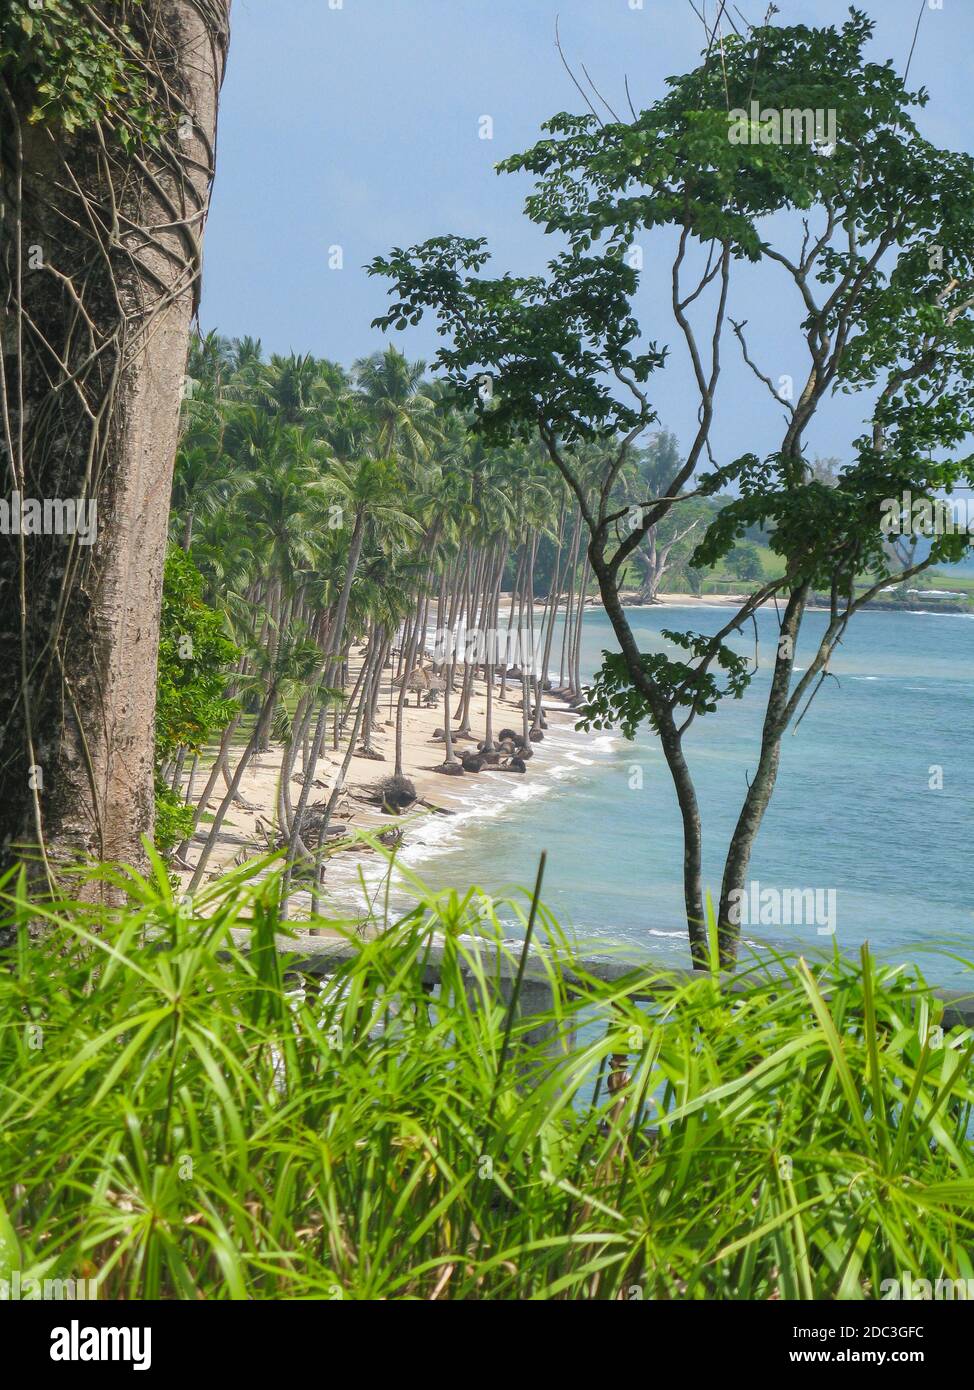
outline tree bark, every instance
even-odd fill
[[[4,335],[0,395],[7,492],[27,498],[83,501],[97,509],[91,544],[75,535],[0,536],[0,643],[10,659],[10,676],[0,684],[0,864],[40,850],[50,878],[61,864],[80,858],[142,862],[141,836],[153,834],[154,717],[161,592],[172,474],[190,322],[198,304],[201,246],[213,170],[218,96],[226,60],[230,0],[148,0],[128,17],[143,54],[149,106],[179,130],[156,150],[137,142],[128,153],[111,129],[53,130],[26,120],[34,97],[0,80],[4,217],[0,223],[0,326]],[[100,5],[109,24],[115,7]]]
[[[650,705],[657,727],[662,747],[676,790],[684,831],[684,899],[693,968],[706,969],[708,964],[707,926],[704,913],[702,875],[702,822],[694,785],[682,750],[682,741],[671,711],[660,699],[642,669],[641,655],[621,604],[614,580],[599,549],[599,540],[593,539],[589,548],[589,558],[598,582],[606,613],[612,625],[634,684]]]
[[[230,806],[235,799],[245,771],[259,746],[266,728],[272,716],[278,693],[276,687],[272,686],[265,699],[259,712],[253,732],[241,756],[228,789],[218,808],[187,889],[190,894],[197,888]]]
[[[750,783],[727,854],[722,882],[718,918],[718,938],[722,965],[732,966],[736,960],[740,934],[740,923],[731,919],[731,894],[745,889],[745,879],[754,843],[774,789],[780,758],[781,739],[788,723],[788,703],[798,635],[808,598],[809,586],[804,585],[791,592],[782,620],[774,672],[763,725],[761,748],[756,772]]]

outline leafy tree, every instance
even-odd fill
[[[749,542],[745,542],[732,547],[726,558],[726,564],[729,571],[736,577],[742,580],[759,580],[764,578],[764,571],[759,552],[756,546]]]
[[[392,306],[376,323],[401,329],[433,310],[447,341],[436,357],[458,394],[480,410],[479,426],[491,442],[536,434],[576,498],[590,536],[588,553],[622,656],[608,658],[592,690],[589,718],[614,713],[630,729],[637,710],[653,724],[674,781],[684,829],[684,894],[694,962],[707,965],[701,818],[682,742],[691,723],[727,696],[740,698],[750,673],[725,643],[771,595],[779,600],[780,627],[757,760],[727,853],[717,916],[721,959],[733,963],[740,933],[731,912],[777,778],[783,733],[823,683],[829,659],[855,613],[886,586],[964,552],[966,536],[937,536],[928,555],[903,572],[891,572],[880,525],[886,501],[908,491],[921,498],[974,477],[974,459],[966,452],[974,398],[974,159],[938,148],[922,137],[912,114],[928,97],[908,90],[891,65],[873,63],[863,55],[874,26],[860,10],[839,28],[759,24],[718,43],[711,33],[702,63],[670,81],[668,94],[628,121],[562,113],[547,123],[542,141],[500,166],[536,179],[526,210],[533,221],[568,240],[542,276],[483,278],[488,256],[484,240],[443,236],[375,260],[370,269],[392,279]],[[783,564],[711,637],[683,632],[681,659],[656,659],[641,653],[618,597],[622,567],[650,531],[691,499],[736,491],[711,522],[692,556],[695,565],[714,566],[754,526],[762,528]],[[616,486],[638,440],[657,419],[647,383],[665,364],[667,351],[644,339],[631,308],[638,278],[626,248],[653,235],[673,243],[671,320],[691,362],[698,398],[698,426],[685,458],[660,491],[647,489],[638,524],[625,529]],[[744,260],[781,272],[798,294],[807,371],[793,402],[782,402],[728,306],[732,272]],[[723,342],[729,330],[786,427],[772,453],[719,461],[712,450]],[[836,391],[859,394],[868,428],[850,443],[850,459],[834,487],[814,478],[804,440],[822,404]],[[746,141],[732,139],[728,114],[753,102],[761,109],[835,109],[837,145],[775,144],[767,123],[748,124]],[[795,651],[808,601],[815,589],[829,594],[829,620],[804,670],[795,671]],[[601,442],[605,464],[595,497],[581,484],[574,451],[581,440]],[[805,231],[792,251],[785,230],[800,221]]]

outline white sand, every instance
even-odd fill
[[[442,692],[438,708],[416,707],[416,693],[409,693],[403,720],[403,773],[414,783],[419,798],[447,811],[465,810],[472,799],[471,784],[485,781],[521,784],[552,758],[543,740],[533,745],[534,753],[524,774],[489,771],[452,777],[433,770],[444,761],[445,741],[432,738],[435,730],[443,727]],[[232,802],[208,862],[205,878],[208,882],[233,865],[264,854],[277,837],[277,795],[284,746],[272,743],[268,751],[253,758],[242,779],[239,795],[256,808],[252,812]],[[397,825],[397,818],[357,799],[355,794],[393,774],[395,766],[395,715],[398,687],[390,688],[392,668],[383,671],[379,720],[372,732],[372,748],[384,755],[384,762],[353,754],[344,788],[333,814],[333,823],[347,823],[350,828],[373,830]],[[317,765],[309,805],[320,805],[328,799],[348,746],[344,734],[338,751],[332,747],[333,736],[330,718],[324,751]],[[494,680],[493,727],[495,742],[501,728],[522,729],[521,682],[508,682],[507,699],[499,699],[500,683]],[[474,740],[456,742],[453,753],[476,749],[476,742],[484,737],[486,720],[486,682],[481,678],[474,682],[469,723]],[[549,727],[574,725],[575,715],[548,693],[542,700]],[[329,864],[348,858],[360,861],[375,854],[367,847],[357,846],[332,855],[326,864],[323,894],[328,895]],[[203,821],[188,854],[189,863],[194,865],[210,825]],[[214,814],[227,790],[221,776],[205,809]],[[412,807],[404,831],[406,844],[417,815],[436,815],[432,810]],[[455,729],[462,673],[457,671],[457,689],[451,697],[451,723]],[[301,792],[301,776],[292,776],[291,801],[295,807]],[[201,765],[197,772],[196,791],[201,791],[210,770]],[[361,653],[352,654],[351,684],[355,680]],[[236,744],[230,754],[231,771],[243,748]],[[304,916],[298,897],[292,905],[292,916]],[[301,754],[295,762],[295,773],[301,774]],[[191,874],[180,872],[184,888]]]

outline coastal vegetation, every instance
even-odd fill
[[[22,876],[0,884],[0,923],[8,928],[41,914],[48,930],[39,944],[22,947],[0,977],[0,1277],[96,1279],[100,1298],[277,1299],[854,1299],[886,1296],[885,1280],[971,1279],[971,1029],[943,1028],[942,1006],[912,969],[879,968],[865,949],[861,961],[742,963],[733,991],[717,972],[625,971],[610,985],[581,970],[553,919],[523,898],[508,904],[544,962],[549,1003],[527,1014],[499,978],[520,964],[495,906],[476,893],[433,893],[414,882],[415,906],[366,942],[352,932],[349,959],[315,989],[300,972],[301,938],[278,953],[281,863],[231,872],[188,904],[172,891],[160,860],[145,879],[131,870],[101,870],[123,901],[114,911],[75,899],[30,903]],[[429,983],[428,962],[440,950],[437,983]]]
[[[256,339],[226,340],[213,333],[191,347],[175,473],[163,615],[157,748],[157,845],[198,886],[234,807],[247,806],[240,782],[260,753],[275,757],[281,770],[273,805],[261,808],[265,823],[290,851],[287,881],[303,893],[322,884],[328,861],[315,850],[347,826],[335,809],[364,757],[381,763],[384,731],[394,728],[388,773],[404,782],[399,810],[417,800],[404,764],[403,729],[411,705],[441,709],[440,745],[428,743],[427,765],[449,775],[522,765],[546,731],[545,703],[557,697],[587,721],[620,723],[621,705],[602,709],[584,691],[579,658],[585,611],[599,596],[587,556],[581,503],[537,449],[520,441],[486,447],[474,414],[392,347],[347,369],[309,355],[266,358]],[[667,515],[627,560],[633,588],[619,588],[627,602],[660,601],[671,579],[697,593],[730,582],[739,593],[784,583],[782,561],[756,525],[712,568],[696,567],[696,546],[734,499],[720,493],[695,499],[680,523]],[[614,483],[612,503],[624,513],[683,464],[675,436],[661,429],[629,454]],[[312,796],[327,752],[345,754],[326,797]],[[472,714],[476,691],[486,699],[482,725]],[[597,480],[602,456],[594,445],[588,458]],[[494,635],[479,651],[468,635]]]
[[[433,320],[444,344],[428,363],[393,343],[342,362],[197,330],[203,249],[231,0],[8,0],[0,20],[0,441],[12,496],[89,507],[97,527],[0,537],[0,628],[9,662],[0,690],[0,1285],[92,1280],[100,1298],[144,1300],[868,1300],[913,1281],[973,1281],[974,970],[962,949],[951,958],[960,997],[947,1002],[915,966],[823,948],[801,956],[749,941],[733,915],[778,774],[783,739],[814,701],[851,620],[863,607],[974,604],[968,534],[883,534],[890,499],[946,497],[974,480],[974,160],[929,144],[914,119],[928,97],[866,54],[874,26],[856,9],[841,28],[759,23],[726,35],[714,20],[699,65],[670,81],[666,96],[623,120],[576,79],[590,113],[553,116],[536,145],[499,166],[533,181],[526,216],[556,247],[542,274],[488,278],[485,240],[442,235],[361,266],[392,298],[372,326],[399,333]],[[601,917],[600,958],[582,957],[571,916],[545,907],[543,855],[533,891],[486,892],[487,856],[462,891],[427,886],[397,851],[423,818],[455,814],[471,782],[532,794],[562,725],[632,738],[648,724],[672,774],[682,831],[683,970],[623,951]],[[725,699],[762,698],[761,728],[715,906],[705,890],[701,817],[685,740]],[[730,295],[746,263],[782,272],[800,307],[792,318],[809,357],[793,391],[782,394]],[[786,417],[772,452],[727,458],[720,446],[720,374],[730,344]],[[770,145],[746,118],[729,141],[727,114],[752,106],[834,107],[829,144]],[[807,443],[832,393],[861,397],[864,426],[841,459],[815,457]],[[665,428],[666,332],[686,351],[695,384],[688,443]],[[634,607],[721,602],[717,635],[668,626],[637,643]],[[672,300],[636,317],[643,256],[669,256]],[[614,644],[593,676],[582,648],[598,603]],[[790,887],[788,911],[831,895],[813,944],[835,930],[835,888]],[[652,882],[639,858],[595,874],[633,876],[652,911]],[[773,622],[771,661],[758,681],[758,629]],[[356,874],[362,907],[339,890],[343,867]],[[654,849],[671,859],[657,801]],[[797,253],[775,238],[804,224]]]
[[[622,118],[575,78],[590,111],[554,115],[537,145],[498,166],[533,178],[526,216],[557,241],[544,275],[486,277],[486,239],[443,235],[375,259],[369,269],[390,281],[391,304],[376,324],[401,331],[431,315],[445,341],[436,365],[474,410],[485,442],[538,438],[581,509],[588,537],[587,553],[617,645],[591,683],[586,709],[589,724],[652,725],[670,770],[683,822],[685,914],[694,959],[706,962],[702,817],[684,740],[694,722],[744,693],[754,668],[725,642],[766,602],[778,604],[780,624],[758,755],[726,853],[718,906],[721,959],[732,966],[741,936],[732,912],[777,781],[783,736],[815,698],[851,620],[872,597],[941,563],[963,558],[970,533],[937,534],[925,555],[897,562],[881,531],[888,498],[926,497],[974,483],[969,441],[974,395],[974,160],[924,140],[913,115],[929,98],[864,53],[876,25],[855,8],[841,27],[759,23],[709,42],[701,65],[670,80],[667,96]],[[760,524],[782,565],[744,597],[716,634],[669,630],[676,655],[641,652],[620,600],[622,567],[661,522],[730,487],[736,494],[709,524],[694,551],[695,562],[712,565],[735,554],[746,529]],[[632,448],[659,419],[654,401],[670,350],[648,335],[671,331],[691,361],[698,407],[696,436],[661,486],[648,486],[635,509],[619,505],[614,486]],[[720,461],[715,451],[723,351],[730,336],[785,423],[774,450]],[[794,329],[807,356],[799,374],[775,377],[748,341],[739,269],[749,263],[775,268],[795,295]],[[867,428],[849,443],[849,461],[824,479],[806,455],[808,435],[834,393],[859,394]],[[757,108],[830,111],[840,132],[834,141],[775,142],[756,120],[747,143],[728,140],[728,112]],[[672,301],[641,325],[634,304],[644,260],[659,257],[672,267]],[[805,669],[794,669],[805,614],[816,588],[828,595],[829,621]],[[877,576],[866,588],[855,586],[864,572]],[[592,452],[602,456],[593,487]]]
[[[395,732],[391,776],[403,783],[401,809],[416,800],[404,772],[403,727],[410,699],[443,708],[439,770],[448,775],[523,762],[545,734],[544,696],[555,686],[566,702],[581,698],[580,643],[589,576],[581,551],[581,518],[566,489],[528,446],[488,450],[471,430],[465,413],[393,347],[346,369],[308,356],[264,359],[259,343],[209,336],[191,349],[181,441],[175,465],[163,670],[177,706],[186,701],[185,737],[156,738],[161,807],[183,804],[189,825],[176,858],[184,866],[214,795],[216,812],[192,868],[190,889],[197,887],[250,760],[273,744],[281,750],[276,829],[289,849],[287,883],[309,866],[326,839],[352,756],[380,758],[375,736],[390,715]],[[310,802],[324,747],[348,753],[327,801]],[[193,635],[202,610],[219,616],[229,637],[221,659]],[[201,708],[195,671],[223,672],[224,688]],[[471,705],[476,678],[483,682],[487,705],[484,728],[474,737]],[[518,697],[520,726],[501,737],[498,703]],[[197,573],[196,607],[177,606],[175,589]],[[481,650],[463,634],[491,634]],[[172,847],[168,816],[159,848]],[[200,756],[212,738],[219,745],[204,763]]]

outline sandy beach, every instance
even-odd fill
[[[622,591],[621,597],[623,607],[691,607],[740,607],[749,597],[745,594],[658,594],[655,603],[637,603],[635,591]],[[603,607],[602,599],[597,598],[587,600],[585,607]]]
[[[727,593],[700,595],[687,592],[673,592],[659,593],[656,604],[641,604],[636,601],[637,595],[636,591],[621,591],[620,597],[624,607],[646,608],[672,606],[688,607],[705,606],[716,606],[739,607],[746,601],[747,595],[738,593]],[[586,601],[586,609],[602,609],[603,605],[600,598],[589,595]]]
[[[717,594],[699,595],[688,593],[674,593],[659,593],[657,606],[679,606],[683,607],[706,606],[717,606],[740,607],[746,600],[748,596],[744,594]]]
[[[544,769],[556,754],[542,741],[535,743],[525,774],[486,770],[450,777],[434,770],[444,761],[444,742],[433,734],[443,727],[443,706],[430,707],[412,691],[408,696],[403,719],[403,772],[415,785],[418,803],[399,818],[367,802],[368,789],[395,770],[395,715],[398,689],[387,666],[381,679],[380,716],[372,732],[372,747],[383,760],[354,753],[331,823],[345,826],[351,832],[402,828],[404,848],[424,818],[467,813],[484,796],[486,783],[523,784]],[[278,841],[277,804],[284,745],[272,742],[267,752],[253,756],[240,785],[241,802],[233,802],[210,856],[204,881],[210,882],[227,869],[268,852]],[[356,843],[346,849],[335,847],[328,856],[322,888],[330,913],[349,896],[348,885],[357,879],[360,867],[374,880],[385,864],[372,848]],[[319,806],[328,800],[347,750],[347,731],[341,734],[336,748],[331,727],[317,767],[309,807]],[[495,741],[503,727],[521,730],[521,683],[509,682],[505,699],[500,698],[500,678],[495,676],[493,723]],[[478,677],[472,686],[470,727],[474,739],[457,743],[455,753],[473,749],[484,736],[486,724],[486,681]],[[666,592],[655,606],[738,606],[743,595],[699,595]],[[551,728],[574,729],[575,717],[565,702],[548,693],[543,698],[544,715]],[[291,803],[297,803],[303,781],[302,760],[299,754],[291,780]],[[209,820],[202,821],[189,852],[189,864],[194,864],[209,828]],[[202,788],[216,750],[209,748],[196,774],[197,793]],[[294,917],[308,915],[310,896],[299,892],[291,903]],[[212,817],[227,787],[221,778],[205,809]],[[362,657],[358,651],[351,656],[349,689],[354,685]],[[450,706],[455,718],[460,682],[459,673]],[[189,884],[190,871],[178,869],[182,888]],[[587,608],[601,609],[601,601],[590,597]],[[504,613],[508,600],[505,595],[499,606]],[[234,746],[231,764],[242,749]],[[636,592],[623,595],[631,604]]]
[[[400,818],[366,802],[367,789],[395,771],[395,717],[398,686],[392,683],[392,668],[385,668],[381,685],[380,718],[372,732],[372,747],[384,760],[354,753],[331,822],[347,826],[350,831],[402,828],[404,848],[425,818],[462,814],[488,790],[486,784],[523,785],[556,756],[543,739],[535,744],[525,774],[485,770],[477,774],[445,775],[434,770],[444,759],[444,741],[433,736],[443,725],[442,698],[438,707],[429,707],[410,692],[403,716],[403,771],[416,787],[418,803]],[[241,780],[240,796],[250,809],[233,802],[209,858],[204,881],[210,882],[231,867],[266,853],[277,838],[277,801],[284,745],[273,742],[267,751],[254,757]],[[384,872],[385,864],[372,848],[359,844],[331,851],[325,865],[323,892],[327,916],[337,915],[330,889],[334,889],[339,909],[361,867],[373,878]],[[340,736],[337,750],[330,733],[317,767],[309,807],[328,800],[347,750],[347,733]],[[500,679],[495,677],[493,724],[495,741],[501,728],[521,729],[521,683],[508,683],[506,698],[500,699]],[[456,753],[474,749],[486,732],[486,680],[477,678],[472,689],[470,725],[473,740],[456,743]],[[550,729],[574,727],[575,716],[566,703],[547,693],[543,698],[544,717]],[[298,892],[292,900],[292,918],[309,915],[310,895]],[[291,799],[296,806],[303,779],[300,754],[292,774]],[[194,865],[210,824],[201,822],[188,856]],[[227,790],[222,778],[205,806],[212,817]],[[202,788],[216,750],[210,748],[196,775],[197,788]],[[353,685],[362,655],[352,654],[350,680]],[[450,710],[455,710],[461,681],[459,671]],[[179,869],[183,889],[192,874]],[[242,749],[236,746],[231,753],[231,767]]]

